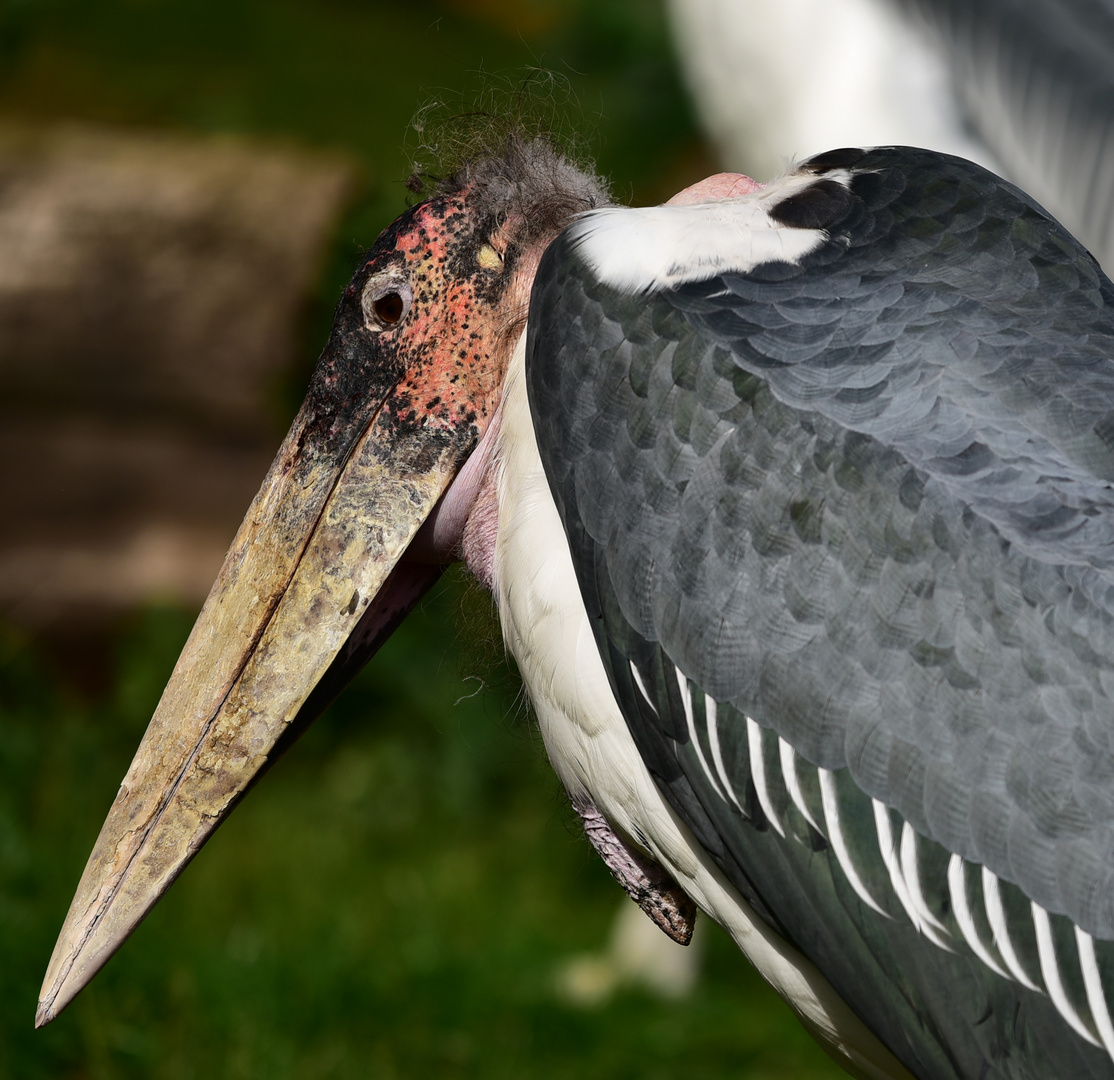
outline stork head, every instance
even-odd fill
[[[114,953],[260,774],[360,668],[466,542],[478,514],[507,361],[525,320],[534,270],[547,244],[576,214],[605,202],[604,189],[541,142],[509,141],[503,153],[461,168],[427,200],[411,208],[383,232],[345,290],[305,400],[234,540],[106,820],[73,900],[43,983],[37,1024],[49,1023]],[[483,574],[483,540],[473,541],[473,560]]]

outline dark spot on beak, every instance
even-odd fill
[[[355,590],[347,606],[344,610],[344,614],[353,615],[356,609],[360,598],[358,590]]]

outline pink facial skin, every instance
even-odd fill
[[[413,541],[405,557],[408,561],[444,563],[462,557],[481,584],[490,589],[493,584],[493,562],[498,513],[496,503],[492,452],[497,438],[499,415],[497,410],[482,440]],[[690,205],[737,198],[762,189],[763,185],[742,174],[725,172],[711,176],[678,192],[665,205]],[[542,251],[524,252],[519,265],[519,276],[532,278]],[[523,296],[528,295],[529,280],[518,283]]]

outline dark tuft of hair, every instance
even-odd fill
[[[526,141],[510,136],[499,153],[463,164],[448,180],[448,190],[459,190],[466,186],[474,189],[481,214],[488,203],[493,215],[516,215],[523,219],[524,227],[518,234],[521,243],[528,243],[532,238],[555,233],[570,223],[578,213],[608,204],[606,183],[571,163],[548,143],[540,139]]]
[[[566,120],[572,99],[567,81],[549,71],[534,71],[513,90],[487,87],[474,108],[454,112],[443,102],[432,102],[419,111],[411,126],[419,140],[414,169],[405,186],[420,199],[473,187],[482,203],[489,202],[493,216],[520,215],[526,223],[526,232],[518,234],[522,242],[560,230],[578,213],[609,203],[608,186],[590,166],[582,144]]]

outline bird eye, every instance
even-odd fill
[[[411,288],[404,279],[392,275],[388,277],[378,277],[370,279],[365,286],[362,298],[362,303],[365,325],[371,331],[380,332],[392,329],[404,319],[410,308],[412,300]]]
[[[402,316],[404,308],[404,302],[400,294],[396,292],[391,292],[379,298],[373,302],[372,309],[381,322],[391,325],[397,324]]]

